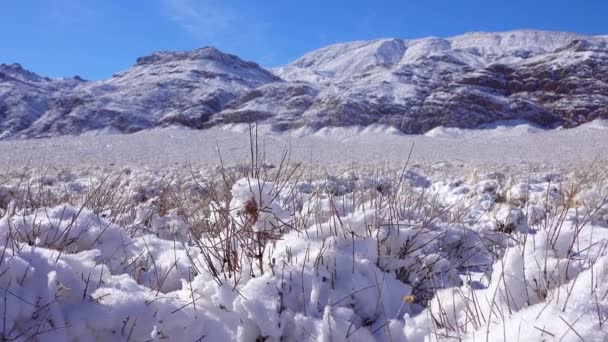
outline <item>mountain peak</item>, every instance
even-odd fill
[[[472,32],[447,38],[452,43],[452,47],[456,49],[475,49],[485,56],[505,55],[515,51],[520,51],[524,50],[534,54],[550,52],[563,47],[575,40],[580,39],[593,39],[593,37],[567,32],[558,32],[524,29],[526,30],[515,30],[504,32]]]
[[[10,64],[0,64],[0,74],[5,74],[22,80],[35,81],[42,79],[39,75],[24,68],[18,63],[14,63]]]
[[[178,61],[188,60],[192,61],[207,60],[218,62],[222,64],[241,63],[239,64],[249,63],[242,60],[237,56],[223,52],[216,48],[210,46],[206,46],[189,51],[163,51],[155,52],[150,55],[137,58],[136,65],[145,65]],[[250,63],[257,66],[257,64],[249,62]]]
[[[515,30],[504,32],[471,32],[447,38],[429,37],[417,39],[401,39],[389,38],[333,44],[308,53],[289,64],[275,69],[276,73],[283,78],[291,81],[328,82],[338,79],[347,80],[360,75],[368,75],[371,70],[388,71],[406,66],[413,66],[430,59],[441,60],[455,64],[472,64],[476,67],[487,66],[494,63],[512,62],[556,51],[578,41],[604,42],[606,38],[599,36],[587,36],[573,33],[532,30]]]

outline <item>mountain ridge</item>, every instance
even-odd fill
[[[309,126],[314,127],[384,124],[393,126],[406,133],[423,133],[438,126],[473,128],[500,120],[524,119],[546,128],[560,125],[571,127],[599,118],[608,118],[608,36],[588,36],[571,33],[528,30],[518,30],[499,33],[474,32],[447,38],[430,37],[419,39],[389,38],[333,44],[307,53],[284,66],[268,69],[212,47],[204,47],[189,51],[162,51],[138,58],[133,66],[104,80],[87,81],[78,77],[57,79],[47,78],[25,69],[19,64],[0,64],[0,139],[33,138],[100,131],[126,133],[159,126],[178,125],[201,129],[220,124],[262,121],[279,130]]]

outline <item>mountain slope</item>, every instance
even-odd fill
[[[135,66],[106,80],[91,82],[79,82],[43,79],[34,75],[26,82],[4,77],[0,87],[0,98],[6,98],[7,113],[16,113],[28,118],[27,123],[6,131],[3,137],[36,137],[83,133],[88,131],[131,132],[160,125],[180,124],[200,129],[211,114],[218,112],[225,104],[250,90],[267,83],[281,81],[277,76],[253,63],[242,61],[237,57],[223,53],[213,48],[203,48],[188,52],[162,52],[138,59]],[[9,100],[19,105],[10,105]]]
[[[447,39],[433,38],[410,40],[387,39],[334,45],[310,53],[284,67],[275,69],[276,74],[287,80],[309,82],[320,87],[320,94],[308,110],[296,119],[300,124],[331,125],[384,123],[393,125],[408,133],[421,133],[439,125],[471,128],[498,120],[525,119],[544,126],[556,124],[575,125],[607,114],[603,110],[608,102],[604,96],[608,71],[606,38],[586,37],[573,34],[531,31],[516,31],[496,34],[474,33]]]
[[[30,72],[17,65],[0,65],[0,139],[39,137],[92,132],[131,132],[153,127],[177,124],[195,128],[203,128],[224,123],[261,121],[281,130],[307,125],[314,127],[383,124],[392,125],[407,133],[422,133],[438,126],[473,128],[499,120],[524,119],[545,127],[560,125],[571,127],[598,118],[608,118],[608,37],[528,30],[499,33],[471,33],[446,39],[434,37],[414,40],[384,39],[337,44],[313,51],[285,66],[268,71],[253,63],[208,47],[186,52],[161,52],[137,59],[136,65],[106,80],[89,82],[81,79],[48,79]]]

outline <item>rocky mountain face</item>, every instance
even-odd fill
[[[177,124],[195,128],[204,128],[219,124],[258,121],[269,124],[280,130],[308,125],[313,127],[382,124],[392,125],[407,133],[423,133],[437,126],[473,128],[501,120],[524,119],[545,127],[557,126],[572,127],[597,118],[608,118],[608,37],[537,31],[514,31],[503,33],[472,33],[450,38],[428,38],[416,40],[385,39],[338,44],[311,52],[283,67],[267,70],[253,63],[208,47],[188,52],[160,52],[138,59],[135,66],[106,80],[86,81],[79,78],[65,79],[48,79],[25,70],[16,64],[0,66],[0,139],[40,137],[91,132],[130,132],[153,127]]]
[[[202,128],[212,115],[219,112],[229,103],[249,91],[267,83],[281,82],[280,78],[254,63],[241,61],[238,57],[226,54],[212,48],[203,48],[188,52],[162,52],[138,59],[135,66],[106,80],[89,82],[77,78],[56,80],[41,77],[24,70],[17,64],[0,66],[0,126],[2,130],[0,138],[16,138],[39,137],[90,132],[118,132],[127,133],[158,126],[176,124],[197,128]]]
[[[331,125],[383,123],[393,125],[408,133],[421,133],[440,125],[467,128],[473,128],[500,120],[525,119],[545,127],[556,125],[574,126],[599,117],[608,117],[606,110],[608,102],[608,56],[607,39],[600,37],[585,37],[572,34],[530,31],[517,31],[497,34],[474,33],[448,39],[432,38],[408,41],[392,39],[334,45],[308,54],[286,66],[275,70],[281,78],[292,81],[301,80],[317,85],[320,92],[312,105],[295,120],[298,124]]]

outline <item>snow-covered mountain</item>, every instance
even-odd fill
[[[174,124],[203,128],[219,124],[258,120],[282,130],[307,125],[314,127],[383,124],[392,125],[407,133],[422,133],[438,126],[473,128],[499,120],[524,119],[545,127],[560,125],[572,127],[599,117],[608,118],[608,38],[604,36],[584,36],[575,34],[538,31],[513,31],[502,33],[472,33],[450,38],[427,38],[414,40],[384,39],[337,44],[311,52],[283,67],[267,71],[256,64],[208,47],[188,52],[162,52],[138,59],[136,65],[106,80],[89,82],[81,79],[52,79],[41,77],[14,64],[0,66],[0,138],[27,138],[91,132],[131,132],[152,127]]]
[[[106,80],[89,82],[78,79],[62,80],[47,79],[24,70],[17,64],[0,66],[0,124],[2,129],[1,138],[16,137],[21,138],[76,134],[92,131],[111,132],[132,132],[161,125],[179,124],[197,128],[201,128],[211,115],[220,111],[226,104],[247,92],[267,83],[281,81],[278,77],[254,63],[242,61],[238,57],[223,53],[213,48],[206,47],[189,52],[159,52],[146,57],[138,58],[136,65]]]
[[[431,38],[416,40],[385,39],[333,45],[310,53],[288,65],[275,70],[278,76],[290,81],[302,80],[318,86],[319,94],[313,104],[297,118],[298,122],[321,126],[330,125],[384,123],[393,125],[408,133],[421,133],[440,125],[469,128],[499,120],[525,119],[544,126],[555,124],[575,125],[599,116],[607,117],[608,91],[608,51],[605,38],[580,36],[575,34],[532,31],[515,31],[504,33],[472,33],[447,39]]]

